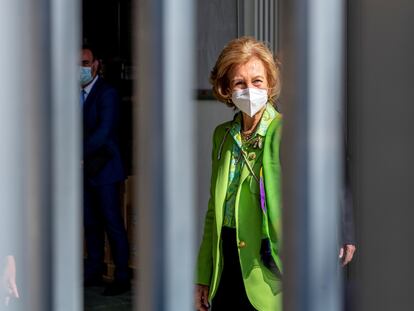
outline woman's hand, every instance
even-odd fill
[[[6,265],[3,274],[3,287],[5,291],[5,297],[4,304],[7,306],[9,303],[11,298],[19,298],[18,289],[17,290],[16,279],[16,267],[15,260],[13,256],[7,256],[6,261]]]
[[[339,257],[342,261],[342,266],[346,266],[348,263],[352,261],[354,253],[356,249],[355,245],[349,244],[347,244],[340,248]]]
[[[205,285],[196,284],[195,293],[195,306],[197,311],[206,311],[208,310],[210,306],[208,301],[209,287]]]

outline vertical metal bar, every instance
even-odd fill
[[[259,15],[258,22],[258,39],[263,41],[264,39],[264,30],[263,19],[264,15],[263,0],[258,0],[258,17]]]
[[[138,139],[136,154],[138,182],[137,187],[139,228],[138,233],[138,259],[139,265],[137,305],[139,310],[192,310],[193,301],[194,241],[194,179],[194,106],[192,97],[193,91],[193,16],[193,2],[188,0],[162,1],[137,0],[136,10],[138,35],[135,42],[138,73],[136,88],[137,95],[136,128]]]
[[[277,52],[278,28],[279,19],[278,16],[278,0],[253,0],[255,1],[246,0],[242,2],[242,9],[244,16],[242,23],[243,23],[241,28],[244,28],[243,35],[248,35],[253,36],[259,40],[267,42],[273,51]]]
[[[254,1],[248,0],[239,0],[240,2],[240,7],[242,19],[240,20],[242,30],[241,35],[248,36],[256,36],[257,34],[257,1],[255,0]]]
[[[284,239],[284,266],[285,272],[284,285],[284,311],[297,311],[308,310],[309,299],[308,286],[310,282],[308,268],[301,258],[305,258],[310,252],[310,246],[305,236],[309,229],[308,216],[309,212],[308,167],[307,156],[309,152],[307,137],[307,130],[309,121],[307,116],[309,108],[307,104],[308,90],[307,80],[308,70],[307,63],[308,37],[306,33],[307,25],[307,1],[301,1],[281,0],[281,40],[282,60],[284,68],[283,93],[282,102],[289,102],[282,108],[285,116],[282,152],[282,160],[284,164],[284,173],[282,185],[283,189],[283,200],[284,212],[283,217]]]
[[[52,0],[51,6],[52,56],[52,82],[51,86],[52,96],[52,121],[53,187],[52,198],[53,242],[53,278],[54,290],[52,310],[81,310],[83,298],[81,291],[82,259],[81,235],[82,231],[81,220],[81,186],[82,182],[80,170],[81,156],[81,129],[79,97],[79,70],[81,21],[80,16],[80,1]]]
[[[243,36],[242,35],[243,32],[244,34],[244,24],[243,22],[244,18],[242,8],[242,4],[239,2],[242,0],[237,0],[236,4],[237,16],[237,37]]]
[[[166,248],[166,260],[164,264],[167,272],[166,310],[193,310],[193,280],[195,251],[194,244],[195,231],[194,222],[195,218],[194,207],[196,188],[194,182],[195,150],[195,104],[193,94],[195,87],[191,79],[186,83],[182,83],[182,78],[194,77],[194,61],[193,52],[194,32],[194,14],[195,8],[192,0],[165,0],[165,11],[164,38],[165,46],[169,47],[164,54],[165,73],[164,78],[165,92],[164,105],[165,113],[163,122],[165,126],[164,131],[166,156],[164,160],[165,166],[166,206],[166,228],[165,232]]]
[[[266,42],[270,42],[269,37],[269,30],[270,26],[269,21],[270,23],[269,14],[270,16],[269,5],[269,1],[267,0],[263,0],[263,13],[261,17],[262,17],[263,31],[263,38],[262,40]]]
[[[26,238],[24,242],[25,248],[24,256],[27,279],[25,286],[27,291],[26,308],[34,311],[47,310],[52,310],[52,298],[54,290],[51,267],[53,262],[51,243],[52,234],[51,225],[51,194],[53,190],[51,182],[51,137],[52,133],[51,120],[51,69],[50,62],[51,58],[50,47],[50,2],[46,0],[31,1],[26,0],[23,14],[28,20],[22,19],[26,32],[20,37],[15,37],[23,41],[24,57],[21,70],[16,70],[21,73],[22,77],[20,85],[24,86],[24,93],[23,97],[25,118],[25,168],[24,218],[25,222],[23,228]]]
[[[414,1],[401,0],[380,3],[370,0],[357,1],[349,1],[349,29],[348,36],[349,74],[348,83],[351,151],[353,167],[351,177],[353,184],[359,250],[355,267],[355,280],[358,284],[354,310],[411,310],[413,305],[413,284],[412,280],[414,273],[412,239],[414,235],[414,194],[413,190],[414,170],[413,164],[414,152],[413,141],[414,123],[412,122],[414,113],[413,99],[414,45],[412,31],[414,24]]]
[[[21,86],[21,77],[24,67],[21,62],[24,58],[24,49],[25,42],[17,40],[25,30],[24,24],[19,17],[25,4],[21,1],[2,2],[0,10],[0,38],[1,42],[0,55],[0,97],[0,139],[2,143],[2,152],[0,152],[0,194],[1,201],[0,208],[0,251],[2,264],[6,255],[13,255],[18,261],[18,273],[23,272],[21,267],[23,233],[22,226],[24,199],[24,169],[23,165],[25,156],[24,135],[25,108]],[[25,276],[22,282],[26,282]]]
[[[163,181],[164,163],[164,148],[165,140],[163,126],[164,113],[163,104],[164,95],[163,66],[163,17],[163,0],[136,0],[135,10],[137,35],[134,41],[136,66],[138,70],[136,80],[135,91],[137,99],[135,106],[135,133],[137,133],[137,144],[135,152],[137,183],[135,191],[137,195],[138,223],[137,237],[138,249],[137,264],[139,268],[137,279],[137,289],[136,302],[137,310],[164,310],[163,306],[165,295],[165,269],[164,265],[165,253],[165,243],[164,238],[165,224],[164,219],[165,189]]]
[[[268,24],[269,30],[269,37],[268,41],[271,45],[272,50],[275,54],[276,51],[275,46],[275,39],[274,35],[276,22],[276,17],[274,8],[276,4],[275,2],[271,0],[269,4],[269,26]]]
[[[61,11],[60,3],[47,0],[32,1],[20,0],[2,4],[0,38],[7,43],[7,48],[1,50],[1,99],[2,133],[4,145],[1,162],[2,177],[8,184],[1,186],[2,205],[10,209],[1,215],[9,230],[5,236],[15,237],[6,247],[5,252],[16,256],[18,277],[18,284],[21,294],[21,301],[17,307],[21,310],[79,310],[80,297],[79,292],[79,240],[70,239],[79,234],[79,219],[70,216],[80,214],[75,210],[80,204],[72,204],[76,199],[76,185],[79,181],[79,161],[72,156],[79,150],[77,133],[81,132],[76,122],[80,117],[76,114],[75,85],[78,73],[76,69],[78,53],[74,54],[73,33],[65,32],[63,24],[56,22],[56,18],[67,25],[74,25],[70,9]],[[67,296],[66,306],[62,308],[62,296]],[[72,262],[77,262],[77,273],[73,269]],[[52,110],[52,100],[56,105],[56,110]],[[53,306],[53,301],[60,302]],[[70,167],[66,171],[63,166]],[[51,226],[56,220],[55,227]]]
[[[285,108],[285,122],[284,139],[286,155],[282,155],[285,162],[283,186],[284,190],[285,266],[286,270],[284,305],[286,310],[298,310],[333,311],[341,309],[340,284],[340,276],[338,258],[339,209],[340,191],[341,146],[342,142],[340,112],[342,105],[342,63],[343,9],[342,0],[330,1],[318,0],[311,3],[303,0],[287,0],[282,2],[283,32],[282,47],[286,71],[284,85],[285,96],[284,101],[289,103]]]
[[[27,0],[18,0],[1,4],[0,17],[1,22],[0,38],[5,44],[1,50],[0,61],[2,72],[0,76],[1,116],[5,118],[1,124],[3,146],[1,165],[2,179],[8,182],[1,185],[2,205],[9,209],[1,217],[14,226],[7,234],[13,241],[7,245],[6,253],[11,252],[17,259],[18,276],[25,276],[19,279],[22,296],[18,308],[22,310],[52,310],[51,299],[53,292],[53,286],[50,267],[52,262],[51,249],[51,191],[51,135],[50,90],[51,84],[50,71],[50,9],[48,0],[31,1]]]
[[[259,1],[261,0],[254,0],[254,37],[259,38],[259,19],[257,18],[259,15]]]
[[[343,89],[344,85],[343,78],[344,48],[343,44],[344,28],[344,5],[342,0],[329,1],[323,0],[316,0],[309,8],[309,70],[308,74],[309,88],[309,135],[309,174],[310,212],[309,216],[310,228],[309,234],[310,242],[315,241],[320,243],[313,243],[312,253],[309,260],[310,280],[320,286],[310,286],[311,305],[313,310],[324,311],[340,310],[342,304],[340,292],[341,287],[338,258],[339,244],[339,224],[340,210],[339,205],[343,187],[341,171],[343,166],[343,155],[342,150],[344,135],[342,131]]]
[[[275,0],[274,4],[273,5],[273,32],[272,39],[274,43],[274,49],[275,53],[278,53],[279,51],[279,40],[280,42],[279,33],[279,26],[281,22],[280,23],[279,10],[279,0]]]

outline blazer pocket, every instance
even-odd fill
[[[271,253],[271,249],[270,240],[267,238],[263,238],[261,242],[260,255],[262,263],[268,270],[272,272],[273,275],[279,279],[283,278],[282,277],[282,274],[275,261]]]
[[[255,278],[259,279],[261,282],[265,281],[263,282],[268,285],[273,295],[275,295],[279,294],[282,290],[282,283],[281,279],[277,278],[271,271],[261,264],[260,266],[254,266],[251,271],[251,275],[255,275]]]

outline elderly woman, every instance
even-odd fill
[[[195,294],[196,310],[207,310],[212,300],[212,311],[247,310],[276,311],[282,309],[280,248],[281,238],[281,175],[279,157],[279,150],[281,131],[281,116],[273,106],[280,93],[280,84],[279,69],[269,49],[262,43],[250,37],[244,37],[230,41],[220,54],[210,77],[215,98],[231,107],[236,107],[240,112],[236,113],[233,120],[218,126],[215,130],[213,138],[212,169],[210,196],[204,227],[204,232],[197,263],[197,282]]]

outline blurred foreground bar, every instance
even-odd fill
[[[357,237],[359,244],[353,278],[356,282],[354,308],[352,310],[364,311],[413,310],[414,249],[412,245],[414,234],[414,171],[413,167],[414,151],[414,102],[413,98],[414,82],[414,2],[410,0],[382,1],[362,0],[348,2],[348,93],[350,142],[353,167],[351,172],[357,225]]]
[[[81,211],[80,186],[81,182],[80,167],[80,118],[79,93],[80,8],[79,1],[51,0],[17,0],[0,2],[0,39],[2,47],[0,51],[0,139],[2,146],[0,157],[0,260],[3,274],[4,255],[12,255],[16,258],[17,284],[21,298],[11,302],[11,309],[21,311],[80,310],[82,304],[81,287]],[[3,299],[5,287],[2,283],[1,294]],[[0,310],[5,308],[1,299]]]
[[[283,167],[284,263],[284,311],[341,311],[341,271],[338,258],[339,244],[339,205],[342,188],[342,145],[343,139],[342,124],[344,71],[344,26],[345,6],[342,0],[315,1],[295,0],[281,1],[281,45],[283,69],[283,88],[282,109],[284,113],[284,127],[282,163]]]
[[[138,246],[137,264],[138,270],[137,283],[136,310],[149,311],[193,311],[193,278],[195,251],[194,244],[195,231],[194,200],[196,192],[194,174],[195,131],[193,94],[194,90],[193,79],[194,74],[193,49],[193,26],[194,6],[192,0],[136,0],[135,5],[135,15],[137,34],[135,38],[135,59],[138,70],[135,87],[136,96],[134,121],[138,144],[135,148],[135,160],[137,164],[137,184],[135,188],[137,200],[138,220],[138,229],[136,233]]]

